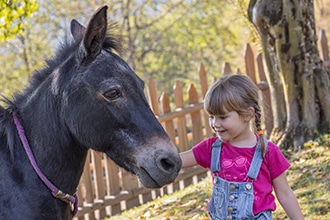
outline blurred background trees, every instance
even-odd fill
[[[37,0],[16,0],[6,1],[2,0],[0,3],[1,8],[0,13],[1,22],[0,23],[0,42],[14,38],[18,34],[22,34],[24,31],[24,27],[26,24],[25,19],[32,15],[38,9],[38,5]]]
[[[159,91],[163,91],[171,95],[175,79],[179,79],[185,84],[198,81],[198,69],[200,62],[204,63],[210,80],[221,77],[223,62],[230,62],[233,71],[239,70],[245,72],[243,58],[246,42],[253,43],[254,50],[265,53],[265,43],[262,43],[261,27],[251,21],[251,17],[248,13],[248,4],[257,8],[263,1],[265,10],[276,10],[270,8],[273,3],[278,6],[285,1],[249,0],[187,0],[115,0],[111,1],[97,0],[92,1],[88,0],[73,1],[63,0],[20,0],[1,0],[0,7],[0,93],[8,97],[14,92],[23,88],[31,74],[45,64],[43,59],[50,58],[63,41],[71,40],[69,23],[73,17],[85,25],[95,9],[102,4],[107,4],[109,8],[108,13],[109,18],[117,23],[119,33],[122,37],[126,49],[122,56],[145,82],[150,78],[156,79]],[[330,0],[318,0],[316,1],[308,1],[313,3],[315,15],[315,34],[314,39],[316,39],[320,29],[324,29],[330,40]],[[286,113],[284,109],[275,114],[277,125],[277,140],[286,139],[284,133],[288,134],[297,128],[306,129],[302,124],[302,120],[308,116],[312,123],[319,123],[314,120],[312,115],[299,116],[300,118],[294,126],[288,126],[287,119],[292,117],[292,107],[290,114]],[[312,136],[313,130],[320,127],[312,125],[308,127],[308,136]],[[305,131],[294,138],[298,145],[302,140],[298,139],[305,135]],[[302,1],[292,1],[299,5]],[[283,100],[285,93],[279,96]],[[313,13],[313,9],[307,12]],[[294,100],[294,94],[290,93]],[[271,70],[268,74],[273,74]],[[297,99],[297,103],[301,102]]]
[[[236,2],[211,0],[207,1],[201,0],[193,0],[189,1],[179,0],[166,1],[162,0],[152,0],[136,1],[132,0],[114,1],[90,1],[44,0],[38,2],[38,9],[29,15],[22,18],[22,26],[25,31],[16,33],[15,38],[6,40],[0,44],[0,93],[8,95],[24,86],[33,71],[43,66],[45,58],[50,58],[63,39],[70,40],[69,27],[71,19],[75,18],[85,25],[93,11],[100,5],[104,3],[109,5],[109,18],[116,22],[126,48],[123,57],[144,81],[151,77],[157,81],[159,89],[170,94],[173,86],[174,80],[178,78],[187,83],[198,79],[197,73],[200,61],[204,63],[209,74],[216,77],[220,77],[223,62],[230,62],[235,67],[244,69],[240,61],[245,42],[249,41],[249,21],[243,16],[241,5]]]
[[[260,45],[255,39],[257,35],[247,17],[247,7],[249,0],[228,0],[224,1],[210,0],[192,0],[188,1],[180,0],[145,0],[141,1],[129,0],[104,1],[100,0],[89,1],[45,0],[36,2],[36,0],[12,1],[6,1],[2,0],[0,25],[8,22],[3,17],[9,15],[8,10],[17,11],[19,7],[24,8],[24,13],[14,22],[22,31],[17,32],[15,27],[5,32],[16,36],[0,42],[0,92],[7,95],[23,86],[32,72],[44,65],[44,59],[50,57],[63,39],[70,40],[69,27],[71,19],[75,18],[85,25],[93,11],[100,5],[105,3],[109,5],[109,18],[118,23],[118,28],[126,45],[126,50],[122,56],[141,77],[146,80],[151,77],[157,80],[159,89],[170,94],[175,78],[187,83],[197,80],[197,72],[199,64],[202,61],[210,75],[218,78],[221,74],[223,62],[230,62],[235,72],[238,68],[244,72],[245,68],[242,61],[245,44],[254,41]],[[330,5],[326,0],[318,0],[315,8],[322,28],[329,29],[329,23],[326,22],[329,17]],[[1,32],[2,36],[5,31],[2,27]]]

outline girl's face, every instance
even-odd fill
[[[216,133],[216,134],[221,140],[230,142],[234,142],[238,141],[243,140],[247,137],[245,136],[251,133],[249,122],[251,119],[251,115],[245,115],[241,116],[235,111],[229,111],[231,112],[227,112],[223,115],[209,115],[209,122],[211,127]]]

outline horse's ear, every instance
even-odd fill
[[[70,26],[71,32],[72,35],[75,41],[77,41],[81,40],[83,36],[86,29],[83,25],[78,22],[77,20],[73,19],[71,22]]]
[[[107,8],[109,8],[105,5],[101,7],[94,13],[94,14],[88,24],[84,33],[82,44],[80,47],[79,56],[84,59],[89,60],[94,59],[100,52],[102,48],[103,43],[105,39],[107,30]]]

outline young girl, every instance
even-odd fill
[[[260,119],[261,112],[258,103],[258,88],[247,76],[241,75],[226,75],[212,85],[206,95],[204,102],[204,107],[209,116],[209,123],[217,136],[204,140],[189,150],[180,154],[182,161],[182,168],[193,166],[198,164],[204,168],[208,168],[212,171],[213,183],[213,190],[208,209],[211,219],[273,219],[271,212],[276,210],[275,199],[271,191],[274,189],[277,199],[286,212],[290,219],[297,220],[304,219],[296,198],[292,190],[288,184],[285,172],[289,167],[289,163],[280,151],[279,147],[263,138]]]

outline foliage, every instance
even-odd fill
[[[64,1],[54,0],[45,0],[39,2],[39,9],[31,16],[26,18],[24,25],[26,31],[17,34],[12,40],[3,42],[0,45],[0,94],[4,96],[9,97],[15,92],[22,89],[26,85],[31,74],[35,71],[41,68],[46,64],[45,59],[50,59],[56,48],[61,46],[61,41],[70,40],[67,33],[69,29],[70,20],[73,18],[82,19],[81,17],[86,19],[81,21],[83,24],[88,19],[81,15],[82,8],[86,8],[90,10],[90,13],[94,11],[94,7],[86,7],[87,1],[80,1],[79,5],[70,5],[68,0]],[[80,17],[76,17],[78,14]]]
[[[4,0],[1,0],[0,4],[1,8],[0,13],[0,42],[7,40],[13,39],[16,35],[24,33],[25,28],[27,24],[25,19],[30,16],[35,12],[36,12],[38,8],[38,4],[37,0],[12,0],[8,1]]]
[[[301,207],[306,220],[311,220],[316,219],[323,220],[330,219],[330,198],[328,194],[330,190],[330,135],[324,135],[313,141],[305,143],[304,149],[296,153],[288,152],[289,158],[292,165],[287,174],[288,180],[294,191]],[[209,176],[203,180],[182,190],[176,192],[148,203],[124,212],[122,214],[111,217],[112,220],[127,220],[140,219],[157,220],[161,219],[166,220],[196,219],[200,220],[208,218],[206,209],[211,192],[212,183]],[[282,207],[277,202],[277,209],[273,214],[274,219],[288,219]]]
[[[198,77],[197,70],[200,62],[203,62],[211,76],[217,77],[221,77],[222,65],[223,62],[230,62],[234,67],[242,69],[241,63],[235,61],[240,55],[238,51],[242,50],[243,46],[242,41],[248,34],[248,30],[243,24],[243,19],[232,5],[227,2],[217,1],[184,1],[176,6],[171,13],[164,13],[173,5],[168,5],[162,8],[161,13],[165,15],[160,19],[154,25],[149,27],[147,32],[142,32],[138,40],[142,47],[137,49],[136,54],[136,71],[141,74],[144,79],[152,78],[157,80],[158,84],[162,86],[161,89],[171,95],[173,85],[175,79],[179,79],[183,81],[188,78],[190,82],[198,82]],[[147,47],[148,51],[142,50]]]
[[[198,82],[198,68],[201,61],[205,65],[210,81],[222,75],[222,67],[224,62],[229,62],[234,72],[237,68],[244,72],[245,68],[243,60],[245,42],[251,42],[251,37],[257,41],[255,30],[248,21],[246,10],[249,0],[228,0],[224,1],[210,0],[193,0],[189,1],[179,0],[166,1],[162,0],[143,0],[107,1],[103,0],[93,1],[44,0],[38,1],[39,7],[31,17],[24,17],[24,33],[19,33],[11,41],[0,44],[0,94],[9,95],[23,87],[34,70],[38,69],[44,65],[44,58],[50,58],[55,49],[60,46],[60,40],[71,40],[70,32],[70,19],[75,18],[85,25],[93,11],[101,4],[109,4],[108,17],[117,22],[123,40],[126,44],[126,51],[121,55],[145,82],[151,77],[156,80],[160,96],[163,91],[171,95],[175,79],[180,79],[184,88],[188,84]],[[327,4],[321,3],[325,6],[320,7],[320,11],[326,12]],[[11,2],[26,2],[29,0],[19,1],[5,1],[0,4]],[[323,20],[328,21],[327,13],[323,13]],[[36,0],[31,0],[28,2],[36,2]]]
[[[39,10],[31,17],[26,19],[26,31],[17,35],[12,41],[0,45],[0,65],[4,67],[0,71],[1,82],[0,87],[0,93],[7,96],[24,85],[32,72],[44,65],[43,59],[50,57],[56,47],[60,46],[59,42],[63,37],[70,41],[69,24],[71,19],[75,18],[85,25],[88,21],[89,16],[100,5],[104,3],[109,5],[109,18],[117,22],[127,49],[122,55],[142,79],[146,81],[151,77],[157,81],[158,89],[171,95],[175,79],[180,79],[186,83],[198,81],[197,70],[201,61],[203,62],[211,76],[220,77],[222,68],[221,63],[230,61],[233,67],[244,69],[243,63],[239,62],[244,45],[243,41],[248,41],[249,30],[240,13],[242,9],[236,6],[229,1],[220,2],[215,0],[207,1],[196,0],[188,1],[179,0],[165,1],[154,0],[150,1],[136,1],[132,0],[122,1],[80,1],[79,2],[52,0],[39,1]]]

